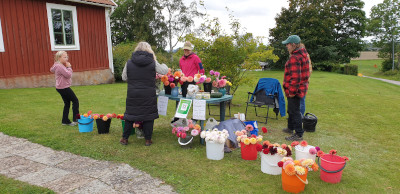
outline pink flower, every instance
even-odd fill
[[[176,127],[172,128],[172,134],[175,134],[176,132]]]
[[[320,151],[320,148],[319,147],[315,147],[316,150],[319,151]]]
[[[246,124],[246,129],[247,131],[251,131],[255,129],[254,128],[252,125],[248,124],[247,126]]]
[[[183,130],[185,131],[189,131],[189,127],[184,127]]]
[[[193,129],[191,132],[192,137],[193,136],[197,136],[199,134],[199,130]]]
[[[211,78],[209,77],[207,78],[206,78],[205,82],[208,83],[212,82],[211,81]]]
[[[192,76],[188,76],[187,79],[188,82],[193,82],[193,78],[194,79]]]
[[[214,87],[218,87],[218,82],[214,81],[212,83],[213,88]]]
[[[214,71],[212,70],[208,73],[210,73],[210,75],[214,75]]]
[[[200,77],[199,79],[199,83],[203,83],[205,80],[205,78],[204,77]]]
[[[311,155],[315,155],[317,152],[318,151],[314,148],[310,148],[309,151],[309,152]]]
[[[183,82],[186,82],[188,78],[186,76],[182,76],[180,80]]]
[[[217,77],[221,76],[220,75],[220,73],[218,72],[214,72],[214,75]]]
[[[173,82],[174,81],[174,77],[173,76],[169,76],[168,79],[169,82]]]
[[[184,138],[186,138],[187,134],[186,136],[186,133],[182,132],[184,133],[181,133],[181,137]]]
[[[218,81],[218,87],[220,87],[221,88],[226,86],[226,80],[224,79],[222,79]]]

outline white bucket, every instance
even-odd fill
[[[316,157],[316,154],[313,155],[309,153],[309,149],[311,148],[315,148],[314,146],[308,145],[305,147],[298,145],[296,147],[295,145],[295,150],[296,160],[299,160],[304,158],[305,159],[311,159],[315,161]]]
[[[211,160],[219,160],[223,159],[224,155],[224,144],[216,143],[215,143],[211,141],[206,141],[206,148],[207,158]]]
[[[282,168],[277,165],[277,163],[283,159],[283,156],[282,156],[278,154],[270,155],[272,154],[265,154],[261,152],[260,151],[261,163],[261,171],[264,173],[272,175],[280,175],[282,172]]]

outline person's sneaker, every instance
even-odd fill
[[[300,141],[304,139],[296,134],[294,134],[292,135],[284,138],[287,140],[290,141]]]
[[[284,128],[282,131],[282,132],[290,134],[293,134],[293,130],[292,130],[288,128]]]
[[[76,126],[78,124],[76,122],[73,122],[69,123],[62,123],[62,125]]]
[[[128,143],[128,139],[121,138],[120,140],[120,144],[125,145],[129,144]]]

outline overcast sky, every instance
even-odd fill
[[[269,36],[269,29],[276,26],[274,19],[278,13],[280,13],[282,7],[288,8],[288,4],[287,0],[220,0],[204,0],[205,8],[206,6],[207,12],[211,18],[215,17],[219,18],[223,25],[227,30],[225,30],[229,32],[228,20],[229,21],[228,13],[225,8],[226,6],[232,11],[235,18],[238,19],[242,26],[246,28],[246,32],[251,32],[255,36],[261,36],[265,37],[263,42],[266,43]],[[365,3],[363,10],[366,12],[366,16],[369,17],[370,11],[373,6],[383,2],[383,0],[363,0]],[[188,4],[194,0],[184,0],[185,3]]]

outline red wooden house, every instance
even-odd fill
[[[110,23],[110,15],[117,4],[111,0],[0,0],[0,88],[51,87],[55,85],[54,75],[48,70],[54,64],[54,55],[57,51],[64,50],[68,52],[70,62],[74,71],[73,78],[73,85],[85,85],[107,83],[111,83],[114,81],[113,70],[112,49]]]

